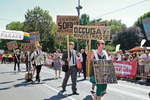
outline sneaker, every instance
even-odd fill
[[[137,82],[146,82],[146,80],[140,80]]]

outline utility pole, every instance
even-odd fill
[[[80,6],[80,0],[78,0],[78,7],[76,7],[78,13],[79,19],[80,19],[80,9],[82,9],[82,6]],[[77,39],[77,52],[79,52],[79,39]],[[80,20],[79,20],[79,21],[80,21]]]

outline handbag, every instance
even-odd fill
[[[65,72],[69,71],[68,70],[68,66],[67,65],[63,65],[62,67],[62,71]]]
[[[77,60],[77,66],[78,70],[81,70],[82,68],[81,61],[79,60]]]
[[[90,82],[95,83],[95,77],[94,76],[90,76]]]

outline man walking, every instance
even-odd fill
[[[82,65],[84,77],[84,80],[86,80],[86,62],[87,54],[87,50],[85,46],[84,50],[83,54],[82,52],[83,61]]]
[[[67,82],[71,74],[72,86],[73,95],[79,95],[79,93],[77,93],[76,83],[77,77],[77,72],[76,57],[76,51],[74,49],[74,42],[70,42],[69,45],[70,58],[68,58],[68,52],[66,51],[64,51],[62,59],[65,63],[66,66],[68,66],[68,70],[69,71],[65,72],[65,77],[63,81],[62,86],[63,92],[67,90],[65,89],[67,84]],[[69,65],[70,63],[70,67],[69,69],[68,62],[70,62]]]

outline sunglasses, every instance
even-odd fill
[[[105,45],[105,43],[101,43],[99,44]]]

